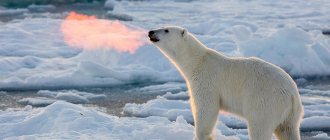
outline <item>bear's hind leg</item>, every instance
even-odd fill
[[[275,134],[278,140],[300,140],[300,136],[299,127],[297,123],[300,123],[298,122],[291,121],[289,122],[284,122],[284,123],[279,125],[275,130]]]
[[[300,120],[302,116],[302,112],[303,112],[301,105],[298,105],[295,110],[294,109],[285,120],[285,121],[281,123],[277,126],[275,130],[275,134],[277,138],[277,139],[282,140],[300,140],[300,133],[299,129],[300,125]]]

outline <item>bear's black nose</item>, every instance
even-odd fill
[[[148,35],[151,41],[154,42],[158,42],[159,40],[155,34],[155,31],[149,31]]]
[[[153,31],[149,31],[149,36],[153,35],[155,32]]]

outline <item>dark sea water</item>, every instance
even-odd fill
[[[96,95],[100,95],[102,94],[106,96],[105,98],[101,98],[93,100],[83,105],[89,107],[95,107],[106,113],[113,115],[119,116],[123,116],[122,112],[122,108],[128,103],[135,103],[139,104],[147,102],[147,101],[155,98],[159,95],[165,94],[158,92],[152,93],[148,92],[147,94],[135,89],[142,87],[142,85],[124,85],[126,86],[121,86],[109,88],[83,88],[65,89],[65,91],[71,90],[75,90],[80,92],[84,92],[91,93]],[[0,110],[5,110],[8,108],[22,108],[27,105],[17,102],[21,99],[26,98],[32,98],[45,97],[37,94],[39,90],[17,90],[13,91],[0,91]],[[61,89],[56,90],[49,90],[55,92],[60,91],[64,91]],[[43,105],[41,106],[33,106],[36,107],[44,107]]]

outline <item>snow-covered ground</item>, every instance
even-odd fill
[[[80,101],[82,97],[70,95],[75,94],[85,97],[99,97],[90,93],[74,91],[67,91],[55,92],[42,90],[37,93],[47,97],[56,97],[60,94],[67,94],[72,96],[65,96],[61,99],[54,100],[41,98],[37,101],[32,98],[28,100],[33,105],[39,105],[39,102],[51,104],[42,108],[33,108],[29,105],[19,109],[8,109],[4,111],[0,111],[0,139],[92,139],[181,139],[192,139],[194,134],[193,121],[188,99],[189,99],[187,92],[183,91],[175,93],[168,92],[161,96],[142,104],[127,103],[122,110],[126,117],[119,117],[106,114],[96,108],[86,107],[62,101],[60,101],[70,99],[74,101]],[[330,128],[330,108],[329,91],[325,93],[327,97],[307,96],[305,95],[321,92],[316,90],[302,89],[303,94],[302,99],[304,106],[305,114],[301,126],[303,139],[325,140],[330,139],[328,135]],[[217,139],[235,139],[248,140],[248,134],[245,121],[237,117],[221,111],[217,124],[215,134]],[[311,136],[307,137],[303,134],[306,132],[314,132]],[[169,84],[158,85],[159,89]],[[178,88],[181,85],[177,84]]]
[[[33,98],[29,98],[31,97],[20,99],[18,102],[25,105],[40,106],[46,106],[51,104],[57,101],[57,100],[61,100],[66,101],[71,103],[80,104],[84,104],[88,103],[92,100],[96,100],[98,99],[105,98],[107,97],[103,94],[96,95],[91,93],[84,92],[80,92],[75,90],[68,90],[54,92],[54,91],[45,90],[41,90],[37,92],[37,96],[38,95],[42,97]]]
[[[134,118],[130,117],[124,117],[120,118],[115,116],[110,116],[100,112],[65,102],[59,101],[44,108],[32,109],[30,105],[21,110],[1,112],[0,121],[0,140],[5,138],[9,140],[14,139],[136,139],[140,140],[151,139],[193,139],[193,126],[187,123],[182,117],[178,117],[173,123],[166,118],[162,117]],[[225,138],[221,133],[217,133],[219,138],[229,139],[231,137]]]
[[[10,89],[15,90],[34,89],[38,91],[34,97],[25,97],[16,101],[26,106],[25,108],[0,110],[0,139],[93,139],[192,139],[193,135],[192,119],[185,85],[179,73],[171,63],[153,46],[147,43],[139,48],[133,54],[102,48],[94,50],[86,50],[70,47],[65,42],[61,29],[61,25],[67,13],[51,13],[57,9],[52,5],[38,6],[32,5],[24,9],[7,9],[0,6],[0,90],[6,90]],[[131,1],[116,1],[110,0],[107,4],[104,18],[124,20],[122,22],[130,27],[148,30],[166,25],[177,25],[185,27],[208,46],[217,50],[228,56],[256,56],[276,64],[295,77],[322,77],[330,75],[330,37],[322,34],[322,30],[330,30],[330,4],[327,0],[307,1],[294,0],[262,1],[233,0],[229,1],[212,0],[200,1],[189,0]],[[329,85],[315,86],[302,78],[295,81],[301,86],[300,90],[305,110],[305,115],[300,129],[305,132],[316,132],[303,139],[330,140],[330,89]],[[153,94],[162,95],[143,104],[127,103],[123,109],[123,113],[127,117],[119,117],[103,113],[94,108],[90,108],[75,104],[88,104],[95,100],[107,98],[105,94],[95,94],[74,89],[84,87],[114,87],[126,84],[164,83],[157,85],[148,85],[140,88],[130,89],[130,92],[138,92],[147,95]],[[248,139],[245,121],[221,111],[216,133],[218,139]],[[63,88],[67,90],[53,90]],[[8,94],[1,91],[0,94]]]
[[[189,101],[185,99],[189,98],[188,94],[184,92],[181,92],[176,94],[168,93],[163,96],[159,96],[155,99],[151,100],[144,104],[126,104],[123,110],[126,114],[139,117],[158,116],[165,117],[170,120],[175,121],[178,116],[183,116],[185,120],[189,123],[193,123],[193,119],[190,108]],[[304,107],[304,120],[302,121],[301,128],[302,131],[325,130],[330,130],[330,102],[329,98],[325,97],[321,98],[321,97],[317,98],[314,96],[310,97],[306,96],[302,96],[302,99]],[[235,128],[246,128],[245,122],[241,120],[236,116],[232,116],[225,112],[221,112],[220,114],[225,113],[219,117],[219,121],[220,121],[228,126]],[[322,91],[309,90],[302,93],[304,94],[312,94],[315,92],[320,92]],[[326,96],[330,96],[329,90],[326,94]]]
[[[89,100],[106,98],[104,94],[96,94],[74,90],[62,90],[58,91],[40,90],[36,93],[40,97],[28,98],[24,98],[16,101],[22,104],[29,104],[23,108],[9,108],[0,112],[0,139],[93,139],[176,139],[192,139],[194,133],[192,116],[188,100],[189,96],[183,83],[176,83],[171,82],[163,84],[144,86],[132,89],[133,93],[143,91],[142,94],[159,94],[154,91],[173,91],[159,96],[142,104],[128,103],[123,107],[123,117],[118,117],[113,115],[105,114],[103,109],[78,105],[72,103],[86,104]],[[303,140],[313,139],[316,140],[325,140],[330,139],[329,135],[330,125],[330,90],[319,90],[309,86],[300,89],[305,112],[304,118],[301,124],[301,128]],[[220,112],[215,133],[217,139],[235,139],[248,140],[248,135],[245,120],[224,112]],[[47,106],[40,108],[34,108],[39,106]],[[10,93],[0,93],[4,95]]]

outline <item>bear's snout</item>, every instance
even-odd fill
[[[155,34],[155,31],[151,30],[150,32],[149,30],[148,36],[150,39],[150,41],[154,42],[158,42],[159,40]]]

